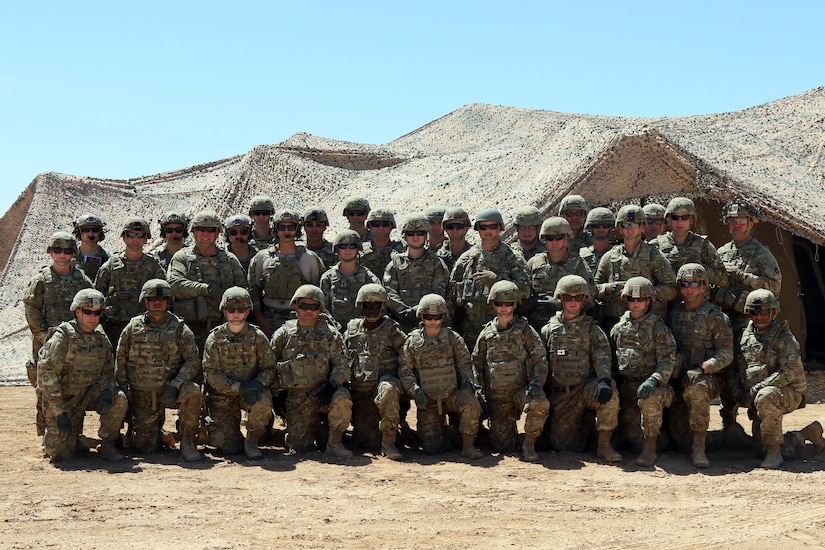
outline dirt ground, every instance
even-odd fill
[[[455,451],[436,458],[405,448],[405,461],[398,463],[362,450],[350,459],[335,461],[317,452],[298,457],[286,455],[281,447],[265,447],[265,460],[253,463],[240,456],[224,457],[207,451],[206,461],[185,465],[175,450],[109,464],[92,452],[56,468],[43,458],[34,426],[34,392],[31,387],[0,387],[0,496],[0,548],[232,548],[502,548],[703,548],[825,547],[825,453],[814,455],[810,444],[801,457],[774,471],[761,470],[755,453],[743,451],[709,452],[712,467],[702,472],[692,467],[689,454],[663,453],[654,468],[637,468],[630,453],[620,465],[607,465],[590,454],[543,453],[540,464],[527,464],[514,457],[488,453],[479,461],[466,461]],[[825,419],[825,372],[809,374],[811,405],[786,417],[785,429],[797,429],[816,419]],[[95,436],[96,414],[88,414],[85,434]],[[713,427],[718,428],[718,415],[713,414]]]

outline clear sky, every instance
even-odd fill
[[[725,112],[750,107],[825,85],[825,2],[815,1],[572,2],[330,2],[226,1],[46,2],[4,2],[0,14],[0,211],[4,212],[38,173],[52,171],[78,175],[122,179],[159,173],[245,153],[255,145],[279,143],[298,131],[346,141],[383,144],[469,103],[482,103],[577,113],[630,116],[676,116]]]

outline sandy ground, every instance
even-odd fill
[[[476,547],[557,548],[695,548],[713,546],[728,548],[825,547],[825,453],[815,456],[810,445],[799,459],[787,462],[779,471],[761,470],[756,455],[743,451],[710,452],[711,468],[702,472],[692,467],[689,455],[670,453],[661,455],[655,468],[636,468],[630,455],[619,465],[607,465],[590,454],[543,453],[540,464],[525,464],[515,457],[487,453],[483,459],[470,463],[453,451],[436,458],[405,448],[405,461],[398,463],[362,450],[350,459],[335,461],[317,452],[299,457],[286,455],[281,446],[265,447],[265,461],[251,462],[239,456],[226,457],[207,451],[207,460],[193,465],[182,463],[176,450],[147,457],[130,457],[118,463],[106,463],[92,452],[56,468],[42,457],[33,422],[34,393],[31,387],[0,387],[1,548],[236,548],[314,548],[322,546],[353,548],[472,548]],[[796,429],[825,416],[822,392],[816,389],[811,405],[786,417],[785,429]],[[87,415],[86,435],[96,434],[95,414]],[[814,386],[823,386],[825,372],[809,376]]]

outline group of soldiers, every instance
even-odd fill
[[[221,219],[215,211],[168,212],[158,220],[162,242],[152,252],[143,250],[152,237],[148,220],[129,217],[120,229],[125,249],[110,256],[103,247],[105,221],[88,213],[76,219],[72,233],[59,231],[48,240],[49,263],[30,282],[23,302],[33,337],[28,373],[37,395],[37,432],[44,437],[44,453],[54,461],[68,460],[84,447],[83,422],[87,410],[101,414],[98,452],[110,461],[122,458],[121,449],[150,454],[163,448],[166,409],[178,409],[177,434],[184,461],[201,460],[200,443],[254,460],[264,458],[259,443],[273,428],[275,414],[285,422],[285,446],[293,453],[320,448],[337,459],[353,456],[342,440],[351,424],[353,443],[400,461],[399,439],[414,440],[429,454],[443,453],[459,439],[462,457],[481,458],[480,445],[538,462],[540,450],[583,451],[592,439],[597,456],[618,463],[623,446],[637,452],[636,465],[651,466],[666,445],[690,452],[696,468],[709,467],[706,449],[715,444],[748,446],[763,452],[762,467],[775,468],[811,440],[817,453],[825,447],[819,422],[783,435],[782,416],[804,405],[805,378],[799,345],[785,322],[778,321],[781,274],[776,258],[751,234],[759,213],[742,200],[726,204],[722,215],[733,239],[717,250],[707,237],[693,232],[697,213],[692,200],[680,196],[663,205],[588,208],[585,198],[573,194],[562,199],[557,216],[545,219],[536,207],[519,208],[514,215],[515,243],[503,242],[504,218],[494,207],[480,210],[473,221],[464,209],[433,206],[407,217],[398,228],[392,210],[372,207],[364,197],[349,197],[342,210],[349,226],[327,241],[328,215],[322,208],[276,209],[271,197],[253,197],[248,212]],[[708,435],[711,401],[720,398],[723,431]],[[738,407],[747,409],[754,435],[748,435],[737,421]],[[413,401],[417,409],[415,434],[405,420]],[[477,233],[475,245],[466,240],[471,227]],[[516,428],[523,415],[524,434]]]

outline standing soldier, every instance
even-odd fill
[[[496,311],[496,317],[484,326],[476,343],[472,356],[477,381],[480,385],[489,408],[490,436],[493,446],[499,451],[513,450],[516,446],[517,429],[516,424],[523,411],[526,416],[524,427],[525,435],[522,447],[523,459],[528,462],[535,462],[540,459],[534,448],[535,441],[540,436],[549,412],[550,405],[543,391],[548,372],[545,348],[538,333],[530,326],[525,318],[515,315],[515,310],[522,299],[517,285],[509,281],[499,281],[491,287],[489,299]]]
[[[252,260],[248,274],[248,282],[254,306],[254,317],[259,327],[269,336],[293,316],[290,301],[294,293],[301,285],[307,284],[318,285],[323,267],[323,263],[315,253],[307,250],[305,246],[296,244],[296,240],[301,236],[301,217],[297,211],[287,209],[281,211],[275,216],[277,236],[277,242],[266,249],[260,251]]]
[[[365,224],[368,215],[371,209],[367,199],[359,196],[352,196],[345,200],[343,211],[343,215],[348,219],[348,227],[358,233],[363,242],[367,242],[371,239],[371,234]]]
[[[317,254],[321,259],[327,269],[334,265],[337,260],[333,244],[324,238],[324,232],[329,226],[328,216],[325,210],[318,207],[311,207],[305,211],[303,218],[303,228],[306,234],[306,245],[307,249]]]
[[[319,322],[319,316],[324,310],[324,295],[318,287],[311,285],[302,285],[296,291],[290,303],[297,315],[297,319],[289,320],[274,333],[271,343],[277,362],[277,369],[280,389],[286,392],[283,401],[286,424],[286,445],[293,452],[306,452],[321,444],[322,414],[326,414],[328,432],[325,454],[338,458],[349,458],[353,453],[343,446],[342,437],[352,418],[352,400],[349,392],[345,386],[350,380],[347,355],[342,336],[328,322]]]
[[[153,254],[157,257],[162,268],[166,272],[175,253],[184,248],[184,243],[188,236],[187,228],[190,221],[185,216],[175,211],[169,211],[158,220],[160,227],[160,236],[164,239],[164,243],[159,249],[153,250]]]
[[[133,217],[127,219],[122,228],[121,237],[126,247],[123,252],[113,254],[100,268],[95,279],[95,288],[105,295],[106,303],[103,325],[113,347],[116,348],[121,332],[128,322],[143,309],[139,298],[143,284],[150,279],[165,279],[166,275],[155,256],[143,253],[143,248],[151,236],[148,222],[141,218]]]
[[[570,242],[569,246],[572,253],[578,254],[579,249],[592,245],[592,235],[584,229],[584,225],[588,212],[588,208],[585,198],[579,195],[568,195],[562,199],[559,207],[559,211],[558,215],[566,219],[570,224],[573,233],[573,237]]]
[[[664,206],[658,203],[648,203],[643,207],[646,223],[644,240],[651,242],[661,235],[665,234],[667,230],[665,223],[666,210]],[[674,270],[679,268],[674,266]]]
[[[32,334],[32,354],[26,364],[28,380],[36,390],[36,424],[38,436],[44,436],[46,425],[43,413],[42,392],[37,386],[37,365],[38,353],[48,337],[49,328],[74,318],[74,314],[70,306],[74,297],[80,289],[93,287],[91,280],[71,261],[77,250],[77,245],[72,235],[65,231],[58,231],[51,236],[46,249],[51,258],[51,265],[42,267],[29,284],[23,299],[26,320]]]
[[[227,243],[227,249],[237,257],[245,273],[247,272],[252,258],[256,255],[259,250],[254,241],[250,241],[253,227],[253,222],[251,218],[242,214],[237,214],[226,219],[224,237]]]
[[[596,456],[605,458],[609,462],[620,462],[623,457],[611,446],[611,437],[618,424],[619,399],[611,373],[611,354],[609,342],[605,334],[589,315],[583,313],[585,302],[591,299],[591,287],[585,279],[577,275],[568,275],[559,279],[554,296],[562,304],[562,308],[541,330],[541,337],[547,351],[550,374],[545,390],[551,405],[550,419],[544,428],[556,450],[581,452],[586,444],[586,435],[582,420],[585,409],[596,410],[596,429],[598,433]]]
[[[404,246],[400,241],[390,240],[390,232],[397,227],[392,211],[384,209],[376,209],[369,212],[366,224],[370,234],[370,241],[364,241],[364,247],[361,257],[361,263],[380,278],[390,261],[393,253],[403,252]]]
[[[434,251],[438,251],[442,246],[445,241],[445,237],[443,225],[443,218],[446,211],[446,207],[438,205],[432,205],[427,207],[425,214],[429,222],[428,241],[427,246]]]
[[[124,458],[115,448],[114,443],[128,408],[128,399],[115,385],[114,364],[111,344],[99,324],[104,305],[104,297],[99,291],[90,288],[78,291],[70,306],[76,319],[63,322],[50,330],[50,334],[39,353],[37,367],[38,386],[42,390],[46,423],[44,442],[44,453],[54,462],[72,459],[76,450],[86,410],[96,410],[101,417],[98,434],[102,441],[97,450],[102,457],[113,462]]]
[[[194,244],[178,251],[173,257],[167,273],[167,278],[175,295],[175,313],[181,316],[194,333],[196,343],[201,351],[210,330],[220,322],[221,314],[219,303],[224,292],[228,287],[237,286],[247,287],[246,276],[237,258],[231,253],[217,247],[216,243],[222,224],[216,212],[209,210],[204,210],[195,214],[190,222],[191,232],[194,237]]]
[[[655,297],[655,291],[651,282],[643,277],[631,277],[623,287],[622,296],[627,302],[628,309],[612,329],[610,336],[616,358],[620,380],[619,390],[621,407],[620,418],[623,434],[640,453],[635,462],[639,466],[652,466],[657,458],[656,449],[657,441],[663,422],[663,410],[671,405],[675,392],[668,383],[675,368],[676,343],[670,330],[656,314],[650,312],[650,307]]]
[[[103,228],[107,224],[99,217],[90,213],[85,213],[73,222],[73,233],[79,242],[76,254],[76,260],[78,265],[93,282],[98,270],[109,258],[109,253],[99,245],[105,238],[105,232]]]
[[[596,207],[589,211],[586,219],[585,228],[592,236],[593,242],[590,246],[579,248],[579,254],[585,261],[591,271],[595,274],[601,257],[611,248],[611,235],[616,224],[615,216],[610,209],[603,207]]]
[[[359,260],[359,253],[362,249],[362,241],[355,231],[348,229],[343,229],[336,235],[333,246],[340,260],[321,275],[319,284],[325,299],[325,308],[342,328],[346,328],[350,320],[359,316],[358,308],[356,304],[358,293],[364,285],[372,283],[380,285],[380,279],[367,268],[362,265]]]
[[[441,324],[447,316],[447,304],[443,297],[435,294],[428,294],[421,298],[417,311],[422,324],[408,335],[400,356],[399,376],[405,392],[415,400],[417,411],[417,428],[424,452],[428,454],[438,454],[449,448],[449,440],[446,436],[446,413],[451,412],[460,415],[459,431],[462,435],[463,443],[461,456],[472,459],[482,458],[482,454],[473,444],[478,431],[481,407],[474,393],[472,362],[469,352],[461,336]]]
[[[675,382],[683,387],[680,398],[675,399],[670,411],[670,433],[680,447],[684,449],[686,439],[692,437],[692,458],[694,466],[701,468],[709,468],[709,462],[705,454],[706,439],[709,422],[710,401],[719,397],[720,388],[723,383],[726,369],[733,359],[733,335],[728,318],[719,308],[705,299],[708,282],[706,270],[701,264],[688,263],[680,267],[677,277],[682,302],[674,306],[667,320],[677,344],[677,356],[683,372],[683,377],[674,377]],[[686,419],[688,424],[687,429],[683,426]]]
[[[139,299],[146,311],[132,318],[123,331],[117,347],[116,364],[116,376],[119,387],[125,391],[129,400],[131,415],[130,431],[125,439],[140,452],[148,454],[156,452],[161,448],[161,432],[165,419],[165,409],[179,409],[180,453],[186,462],[199,461],[203,457],[194,444],[203,405],[203,396],[199,383],[202,373],[199,351],[192,332],[181,319],[169,312],[174,299],[171,287],[165,279],[152,279],[143,284]]]
[[[513,250],[521,253],[525,261],[529,261],[534,256],[544,251],[544,247],[540,246],[540,227],[542,226],[543,220],[541,213],[536,207],[529,206],[525,207],[521,207],[516,211],[513,222],[517,233],[517,241],[510,246]]]
[[[412,215],[406,219],[401,228],[403,238],[407,245],[407,250],[393,255],[383,274],[383,283],[388,293],[388,308],[395,319],[400,323],[403,330],[407,333],[418,326],[418,320],[414,309],[425,294],[437,294],[446,297],[449,275],[445,265],[438,257],[435,251],[426,247],[429,222],[423,215]]]
[[[252,198],[251,200],[248,214],[253,221],[253,228],[251,237],[255,242],[257,248],[263,249],[277,241],[277,235],[272,226],[272,217],[275,211],[273,200],[269,197],[265,195],[259,195]]]
[[[451,274],[449,291],[456,308],[456,316],[461,322],[455,326],[466,341],[475,342],[483,326],[495,316],[493,308],[488,305],[489,289],[498,280],[510,280],[518,286],[524,300],[530,295],[529,283],[526,272],[526,264],[522,256],[516,253],[505,243],[501,242],[500,235],[503,229],[503,218],[498,210],[489,208],[479,211],[473,228],[479,233],[481,243],[474,245],[457,260]]]
[[[224,292],[220,304],[226,322],[213,329],[207,338],[203,358],[203,368],[206,392],[206,408],[212,423],[208,425],[209,441],[221,451],[228,454],[239,454],[242,449],[249,460],[259,460],[264,457],[258,446],[258,441],[263,434],[270,419],[273,404],[270,389],[276,378],[275,359],[266,337],[261,330],[246,321],[254,306],[248,291],[240,287],[231,287]],[[240,432],[241,410],[248,412],[245,439]]]
[[[401,460],[402,456],[394,444],[401,420],[399,399],[402,390],[398,375],[398,359],[405,341],[405,334],[396,322],[383,313],[387,304],[387,293],[380,284],[369,283],[359,288],[355,305],[363,310],[363,316],[350,320],[345,330],[344,341],[348,352],[351,375],[352,418],[353,434],[356,444],[374,448],[380,446],[382,454],[393,460]]]
[[[466,241],[466,234],[471,225],[470,218],[466,211],[460,208],[450,208],[445,211],[443,219],[443,226],[446,232],[448,238],[437,252],[438,257],[444,261],[445,265],[450,273],[451,273],[457,259],[465,252],[471,248],[471,244]]]

